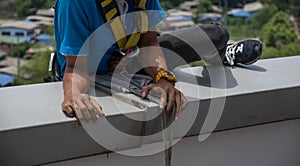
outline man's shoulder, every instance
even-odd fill
[[[56,1],[59,6],[69,8],[69,9],[76,8],[88,8],[96,5],[96,1],[94,0],[58,0]]]

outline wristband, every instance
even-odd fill
[[[171,82],[175,85],[175,84],[177,81],[175,74],[173,72],[163,69],[161,69],[157,74],[155,78],[156,84],[159,80],[164,79],[168,81]]]

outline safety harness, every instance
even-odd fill
[[[117,46],[119,47],[119,53],[125,56],[125,52],[129,49],[136,47],[142,34],[146,33],[148,30],[148,16],[145,9],[146,9],[147,0],[134,0],[134,11],[140,11],[133,14],[134,20],[134,28],[130,36],[126,36],[125,27],[122,22],[121,17],[121,13],[117,4],[116,0],[96,0],[99,9],[104,21],[108,23],[112,31],[114,37],[117,42]],[[60,81],[60,66],[57,61],[56,52],[55,55],[51,57],[49,64],[50,67],[49,70],[51,72],[51,76],[45,77],[44,80],[46,82],[53,82]]]
[[[145,10],[147,0],[133,0],[134,2],[134,10],[140,12],[137,12],[133,13],[134,21],[133,19],[134,27],[134,28],[131,34],[132,35],[126,36],[125,27],[126,27],[122,22],[121,17],[121,13],[118,6],[117,2],[114,0],[96,0],[100,11],[103,17],[104,21],[108,23],[111,29],[118,46],[121,51],[126,52],[126,50],[130,49],[136,46],[137,45],[142,34],[147,32],[148,30],[148,18],[147,14]]]

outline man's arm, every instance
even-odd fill
[[[139,47],[141,48],[140,60],[147,74],[149,74],[154,80],[156,76],[161,69],[167,70],[166,62],[162,50],[159,45],[157,38],[157,33],[154,31],[150,31],[142,35],[139,43]],[[143,87],[142,97],[145,97],[152,90],[161,91],[160,109],[164,109],[166,101],[167,102],[166,109],[167,113],[171,111],[175,102],[176,106],[176,110],[175,119],[177,119],[179,115],[180,110],[186,107],[187,101],[183,94],[179,90],[175,88],[174,84],[164,79],[160,79],[156,84],[151,84],[147,86]]]
[[[92,119],[94,122],[97,119],[96,114],[101,115],[99,116],[104,116],[101,106],[93,99],[87,94],[90,86],[90,82],[89,77],[87,70],[86,62],[87,57],[83,56],[66,56],[66,67],[63,82],[64,96],[64,100],[62,104],[62,109],[69,114],[74,114],[75,112],[77,117],[80,121],[83,120],[88,120]]]

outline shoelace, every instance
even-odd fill
[[[244,44],[235,44],[227,46],[226,53],[225,55],[226,59],[230,65],[234,65],[234,61],[236,57],[234,56],[238,53],[242,53],[243,51]]]

